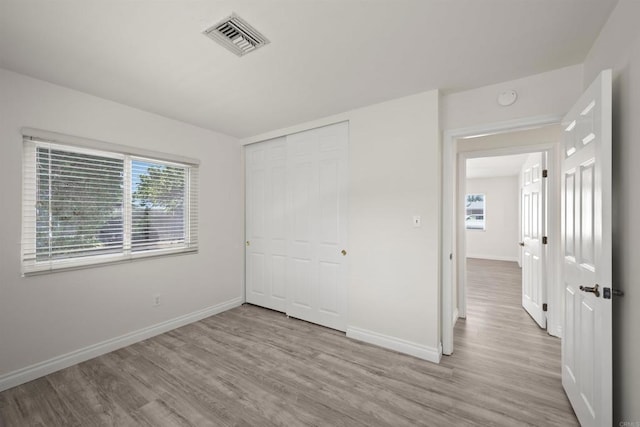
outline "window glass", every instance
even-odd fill
[[[465,225],[467,229],[485,230],[486,219],[485,216],[485,194],[466,194],[465,215]]]

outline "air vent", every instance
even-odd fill
[[[220,44],[238,56],[242,56],[255,50],[269,43],[269,40],[245,21],[235,14],[228,17],[204,31],[203,34]]]

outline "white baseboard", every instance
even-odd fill
[[[488,260],[505,261],[518,262],[518,257],[516,256],[514,257],[506,256],[490,255],[484,254],[467,254],[466,257],[467,258],[485,259]]]
[[[401,353],[407,354],[435,363],[439,363],[442,356],[442,348],[440,344],[437,348],[426,346],[398,338],[381,334],[371,331],[355,327],[347,327],[346,333],[347,337],[397,351]]]
[[[67,353],[0,376],[0,392],[68,367],[135,343],[225,311],[241,305],[243,298],[235,298],[226,302],[212,306],[147,327]]]
[[[453,317],[452,322],[453,327],[455,327],[456,324],[459,317],[459,312],[458,308],[455,308],[453,313]]]

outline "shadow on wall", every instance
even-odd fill
[[[626,215],[631,213],[627,210],[621,208],[621,195],[624,191],[625,183],[622,175],[624,155],[619,143],[622,118],[621,117],[624,113],[621,88],[626,86],[623,82],[626,71],[613,80],[612,110],[613,108],[612,121],[612,211],[612,280],[615,287],[624,287],[622,269],[626,262],[622,242],[624,238],[618,225],[623,223]],[[624,322],[624,305],[620,298],[613,298],[612,313],[613,367],[613,408],[614,420],[621,420],[623,409],[622,391],[621,386],[623,378],[623,365],[619,358],[625,351],[623,340],[625,323]]]

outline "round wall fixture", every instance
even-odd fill
[[[517,92],[514,90],[507,90],[499,94],[497,101],[499,105],[504,106],[509,106],[515,103],[517,99]]]

